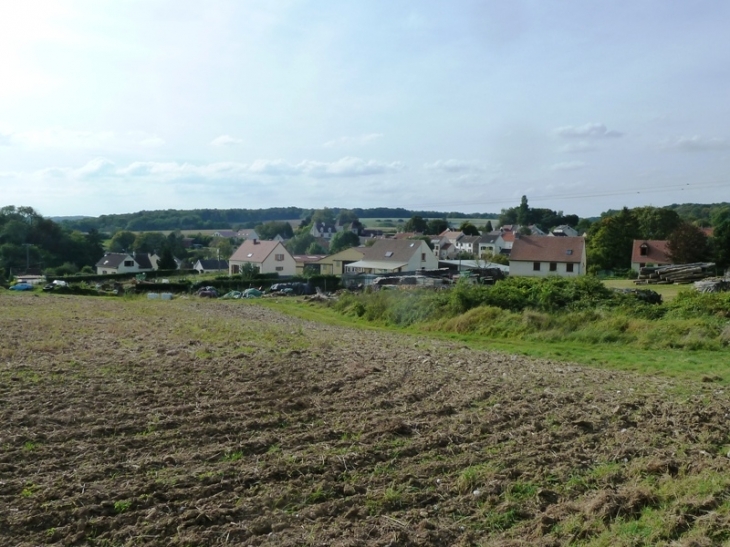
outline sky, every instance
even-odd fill
[[[719,0],[553,0],[349,0],[77,0],[27,0],[4,3],[0,20],[0,205],[32,206],[44,216],[97,215],[160,209],[305,207],[398,207],[444,211],[495,212],[517,205],[524,194],[531,205],[588,217],[619,207],[730,201],[730,3]]]

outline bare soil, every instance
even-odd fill
[[[627,544],[713,545],[729,539],[730,459],[729,398],[711,379],[678,387],[671,381],[470,349],[465,346],[418,337],[321,325],[285,316],[257,304],[195,300],[153,301],[0,293],[0,545],[301,545],[374,546]],[[653,531],[640,528],[654,514],[661,518]]]

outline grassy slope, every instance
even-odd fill
[[[520,339],[493,339],[475,335],[464,335],[429,331],[428,336],[434,338],[457,340],[477,349],[489,349],[509,353],[576,363],[595,367],[632,371],[637,373],[726,383],[730,383],[730,359],[726,351],[642,350],[619,344],[605,344],[597,345],[574,342],[548,342]],[[424,332],[418,328],[400,329],[383,326],[375,326],[367,321],[345,316],[324,306],[304,303],[297,299],[266,299],[261,303],[291,315],[335,325],[357,326],[364,329],[381,330],[393,330],[423,336]]]

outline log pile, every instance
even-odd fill
[[[655,284],[683,284],[692,283],[715,275],[715,263],[693,263],[691,264],[672,265],[653,267],[642,267],[639,272],[639,277],[634,283],[638,285]]]
[[[697,291],[706,293],[711,292],[717,292],[730,291],[730,279],[716,277],[718,278],[710,278],[695,282],[694,286]]]

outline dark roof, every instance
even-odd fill
[[[409,262],[415,253],[420,251],[423,240],[409,240],[377,239],[372,246],[361,248],[364,261],[376,261]]]
[[[491,232],[486,234],[482,234],[480,237],[479,242],[484,243],[495,243],[497,239],[501,236],[501,233],[497,232]]]
[[[141,269],[153,269],[149,254],[145,253],[132,253],[132,257],[137,263]]]
[[[202,259],[198,261],[200,264],[202,269],[207,270],[228,270],[228,262],[224,260],[210,259]]]
[[[533,236],[517,236],[514,241],[510,255],[510,261],[530,261],[576,263],[581,263],[585,244],[585,239],[581,237],[555,237]]]
[[[97,262],[96,266],[98,267],[117,268],[123,261],[129,257],[129,255],[125,253],[107,253]]]

